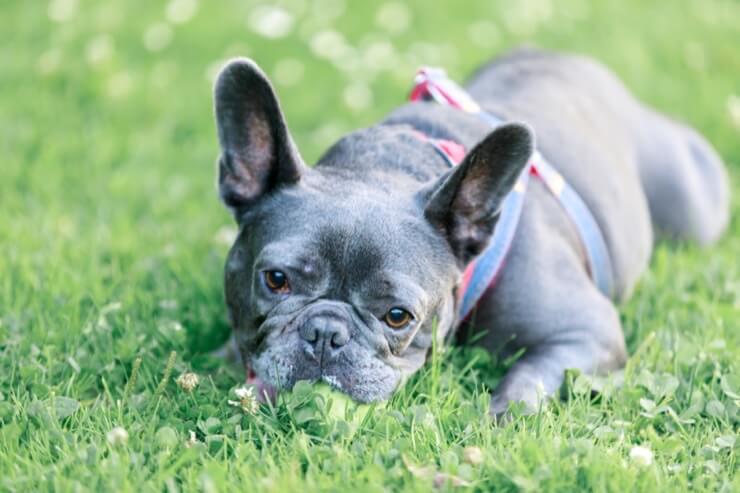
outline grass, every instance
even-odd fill
[[[214,69],[227,56],[251,55],[274,77],[298,145],[309,161],[344,131],[374,122],[405,98],[417,64],[442,64],[458,80],[490,56],[523,42],[589,54],[609,64],[643,100],[698,127],[715,144],[733,172],[735,198],[740,194],[740,54],[740,4],[730,0],[472,1],[450,6],[415,0],[407,8],[344,0],[282,1],[289,16],[267,16],[279,38],[269,40],[250,27],[266,15],[251,2],[53,0],[49,2],[5,2],[0,20],[0,417],[0,491],[202,491],[429,490],[434,483],[443,489],[574,491],[738,491],[738,409],[740,405],[740,225],[736,198],[732,226],[720,244],[704,252],[690,246],[660,245],[634,297],[620,310],[632,356],[622,385],[612,385],[592,400],[586,378],[572,375],[563,398],[536,416],[515,418],[509,426],[495,427],[486,419],[487,391],[502,374],[502,367],[480,348],[454,348],[442,352],[389,403],[358,425],[327,417],[324,403],[307,391],[250,415],[228,404],[242,377],[207,355],[229,334],[222,299],[222,265],[233,225],[215,197],[214,179],[216,144],[210,97]],[[199,373],[200,383],[191,394],[181,390],[173,380],[187,370]],[[637,444],[653,451],[653,463],[641,466],[629,453]],[[337,50],[337,39],[336,32],[355,50]]]

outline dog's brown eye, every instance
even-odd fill
[[[276,293],[285,294],[290,292],[290,287],[286,275],[282,271],[276,270],[263,271],[264,282],[270,290]]]
[[[385,322],[390,328],[398,330],[403,328],[409,324],[413,318],[409,312],[401,308],[395,307],[389,310],[385,316],[384,319]]]

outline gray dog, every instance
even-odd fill
[[[464,87],[486,111],[512,122],[494,129],[475,115],[433,102],[413,102],[400,107],[377,125],[343,136],[311,169],[305,165],[292,140],[273,88],[261,70],[251,60],[233,59],[222,71],[215,86],[215,107],[220,145],[219,184],[221,196],[241,228],[225,265],[225,293],[236,342],[247,369],[272,388],[290,388],[298,380],[324,381],[362,403],[387,399],[401,383],[423,365],[435,335],[441,343],[461,325],[457,293],[463,270],[486,246],[496,230],[503,200],[510,194],[533,151],[536,132],[537,147],[588,207],[606,244],[613,281],[612,297],[603,295],[592,280],[577,229],[556,198],[540,180],[530,179],[517,227],[496,283],[486,290],[465,324],[485,333],[480,343],[503,356],[524,350],[493,393],[490,410],[498,416],[513,401],[523,401],[530,409],[560,387],[565,369],[574,368],[590,374],[622,368],[627,356],[618,314],[613,303],[626,300],[648,263],[657,234],[707,245],[718,239],[728,221],[728,181],[721,161],[708,142],[695,131],[640,104],[606,68],[585,58],[520,49],[482,67]],[[454,168],[419,133],[430,139],[445,139],[469,151]]]

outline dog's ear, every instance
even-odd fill
[[[526,124],[512,123],[501,126],[493,131],[471,150],[460,164],[443,176],[430,188],[422,192],[425,202],[424,215],[447,239],[461,266],[466,265],[486,247],[495,226],[503,199],[512,189],[533,152],[535,136]]]
[[[219,161],[219,192],[224,203],[238,214],[258,199],[279,186],[298,182],[305,167],[289,133],[275,93],[267,77],[253,61],[241,58],[230,61],[221,71],[215,84],[214,95],[215,112],[218,130],[218,136],[222,152]]]

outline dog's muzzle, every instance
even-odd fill
[[[350,320],[344,309],[330,302],[323,302],[310,310],[303,319],[298,330],[303,346],[303,351],[308,358],[314,361],[322,368],[336,361],[351,338]]]

